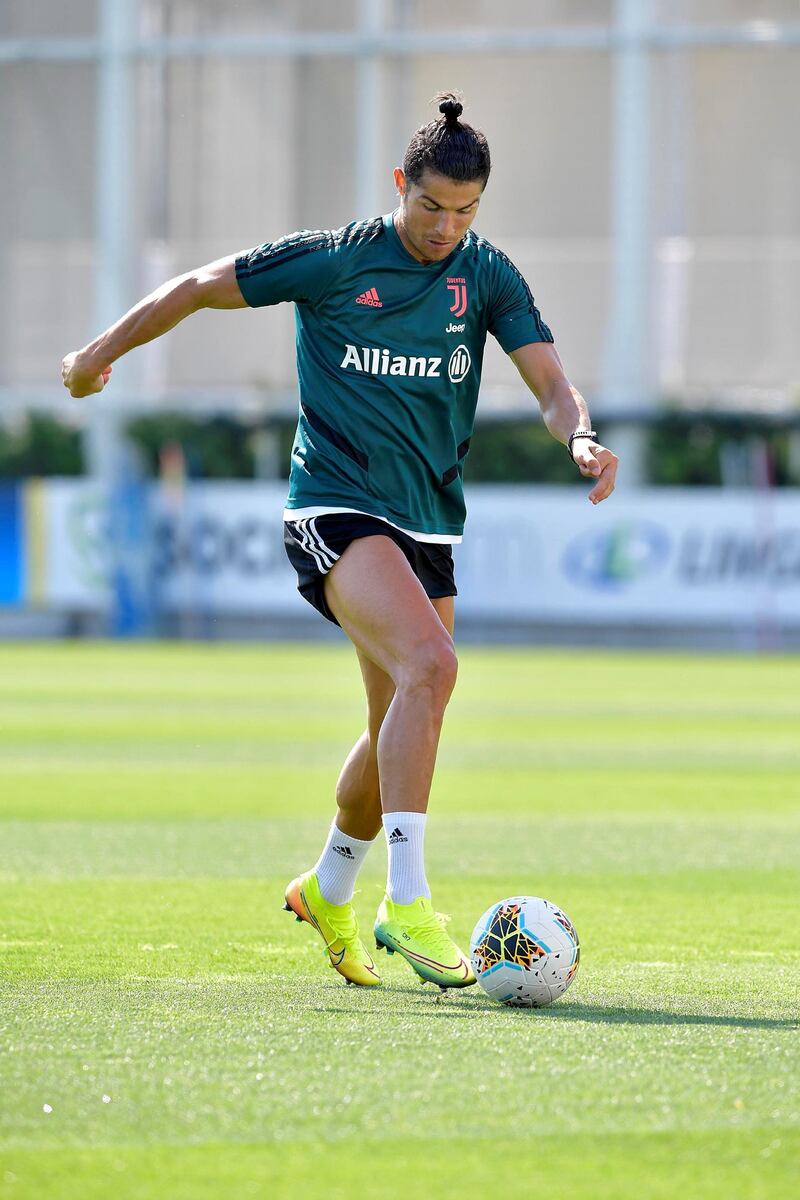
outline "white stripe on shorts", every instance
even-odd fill
[[[327,574],[333,565],[336,557],[326,546],[323,550],[312,538],[311,532],[308,528],[308,520],[286,522],[292,534],[299,543],[303,550],[312,557],[318,570],[323,574]]]
[[[316,524],[316,519],[309,519],[308,525],[316,540],[317,547],[319,548],[320,552],[325,554],[331,560],[330,567],[333,566],[340,556],[331,550],[324,542],[318,531]]]
[[[296,523],[301,536],[301,543],[304,550],[312,556],[318,569],[324,574],[328,572],[331,566],[312,542],[307,526],[307,521],[301,521]]]

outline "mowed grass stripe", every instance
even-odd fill
[[[527,1180],[548,1170],[558,1174],[558,1187],[571,1197],[617,1200],[622,1196],[672,1200],[677,1196],[735,1197],[739,1200],[787,1200],[795,1195],[796,1163],[800,1153],[800,1134],[777,1136],[771,1127],[736,1134],[691,1132],[585,1135],[535,1134],[529,1143],[505,1137],[449,1138],[443,1143],[424,1138],[387,1146],[387,1136],[341,1142],[333,1155],[330,1146],[313,1142],[297,1146],[217,1142],[189,1148],[165,1144],[105,1147],[94,1150],[40,1150],[6,1155],[6,1196],[57,1194],[59,1200],[107,1200],[108,1193],[143,1200],[219,1200],[222,1195],[277,1200],[353,1200],[352,1169],[358,1166],[358,1195],[368,1200],[407,1200],[410,1180],[434,1180],[437,1198],[452,1200],[483,1196],[507,1181],[516,1181],[516,1194],[527,1195]]]
[[[797,815],[741,818],[734,824],[722,816],[691,821],[684,812],[667,819],[633,813],[588,818],[558,817],[545,812],[539,815],[508,814],[500,824],[493,816],[436,814],[429,820],[426,859],[433,878],[474,870],[475,847],[480,847],[481,868],[528,880],[529,890],[542,870],[589,875],[611,870],[635,874],[670,873],[687,868],[699,871],[720,868],[763,871],[795,866],[800,855],[800,819]],[[283,879],[299,863],[312,857],[324,831],[324,819],[287,814],[281,817],[145,821],[0,821],[0,839],[4,847],[0,881],[24,883],[27,879],[236,877]],[[365,863],[362,878],[385,875],[386,853],[381,839]],[[539,864],[531,864],[530,846],[539,847]]]
[[[199,765],[186,759],[173,759],[167,764],[133,755],[124,767],[97,752],[90,760],[70,761],[57,754],[46,759],[26,757],[0,767],[0,820],[25,821],[56,819],[64,821],[195,820],[229,817],[302,820],[306,815],[321,820],[331,815],[339,757],[330,767],[307,761],[244,763],[217,756]],[[773,764],[760,768],[693,768],[680,763],[671,769],[620,762],[612,768],[596,765],[576,766],[574,751],[565,767],[520,766],[517,756],[467,767],[439,763],[432,790],[432,818],[500,813],[504,820],[515,815],[546,819],[555,814],[603,823],[617,814],[638,820],[680,821],[686,813],[693,819],[714,816],[734,827],[781,820],[793,827],[800,818],[800,775]]]

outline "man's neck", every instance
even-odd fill
[[[409,239],[406,233],[402,215],[402,210],[398,208],[393,215],[393,222],[395,230],[403,246],[412,257],[417,261],[423,264],[428,264],[433,260],[423,257],[418,250]]]

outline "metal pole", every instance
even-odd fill
[[[134,52],[137,36],[138,0],[102,0],[99,17],[101,54],[98,63],[95,192],[97,238],[95,276],[95,326],[99,332],[115,322],[134,301],[136,238],[133,197],[134,97]],[[88,466],[104,498],[108,515],[108,580],[110,587],[109,633],[125,637],[145,631],[152,627],[151,542],[148,505],[134,458],[125,444],[123,424],[136,393],[137,365],[127,358],[115,363],[111,387],[89,402]]]
[[[606,405],[617,411],[648,408],[653,404],[652,377],[649,361],[650,306],[649,301],[650,234],[648,216],[648,190],[649,60],[645,38],[650,0],[616,0],[616,24],[617,46],[614,65],[614,123],[612,215],[613,256],[611,282],[611,302],[601,394]],[[641,483],[644,475],[643,450],[644,437],[642,429],[624,421],[603,435],[623,459],[619,482],[633,485]]]
[[[358,33],[363,40],[358,56],[355,127],[356,151],[356,209],[359,219],[376,215],[380,208],[378,177],[380,154],[382,98],[382,63],[377,41],[383,31],[385,12],[385,0],[359,0]]]
[[[339,32],[281,33],[233,35],[216,32],[204,35],[163,35],[142,37],[134,48],[139,58],[166,57],[326,58],[337,57],[352,58],[366,49],[385,55],[408,57],[420,55],[483,55],[489,53],[527,54],[533,51],[578,52],[614,49],[621,40],[619,34],[603,25],[522,29],[487,27],[432,29],[421,31],[385,30],[378,36],[369,33],[366,47],[362,32]],[[656,25],[643,28],[643,41],[653,52],[678,48],[793,47],[800,46],[800,22],[761,20],[728,25]],[[43,61],[93,61],[100,52],[99,40],[90,36],[62,37],[0,38],[0,62]]]
[[[102,0],[99,16],[100,53],[97,68],[97,91],[95,173],[95,218],[96,222],[94,324],[93,335],[113,324],[134,301],[134,243],[132,194],[133,114],[133,49],[137,32],[135,0]],[[113,381],[108,390],[88,403],[89,421],[86,433],[87,458],[90,474],[106,483],[116,479],[122,452],[120,428],[126,393],[132,392],[133,376],[130,362],[123,360],[114,365]]]

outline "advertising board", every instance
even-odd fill
[[[467,489],[468,521],[463,544],[454,547],[460,613],[476,618],[604,623],[712,624],[721,621],[756,625],[766,620],[785,627],[800,627],[800,496],[790,490],[766,492],[700,489],[620,490],[606,503],[592,508],[583,488],[482,486]],[[314,617],[312,610],[296,596],[294,576],[282,549],[283,483],[196,483],[174,492],[157,486],[129,490],[109,499],[89,480],[53,480],[43,484],[37,505],[5,504],[15,532],[22,511],[42,527],[6,538],[7,559],[16,545],[37,544],[39,603],[59,609],[105,611],[126,588],[147,595],[147,604],[168,611]],[[23,576],[10,560],[4,566],[9,601],[26,599],[14,582]]]

